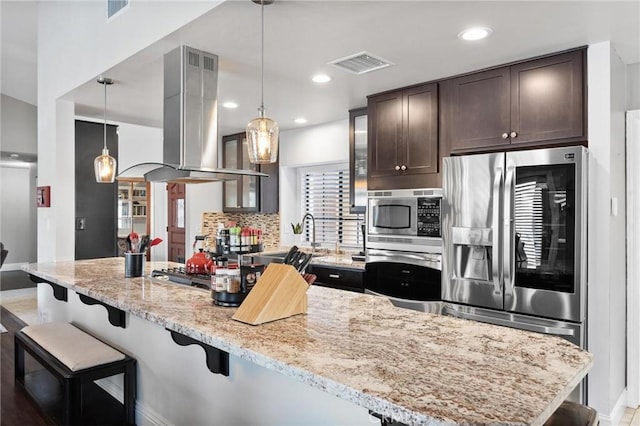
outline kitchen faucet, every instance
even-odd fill
[[[315,248],[320,246],[320,244],[316,242],[316,229],[315,220],[312,214],[308,213],[307,213],[303,216],[302,221],[303,226],[304,224],[306,219],[309,218],[311,219],[313,228],[312,238],[311,245],[312,249],[312,253],[315,252]]]

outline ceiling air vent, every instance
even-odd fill
[[[364,51],[359,53],[355,54],[329,62],[329,64],[349,72],[357,74],[362,74],[387,67],[394,64],[387,60]]]

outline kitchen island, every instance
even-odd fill
[[[23,269],[35,277],[58,285],[77,295],[85,295],[126,313],[126,328],[110,326],[104,307],[83,305],[75,296],[70,295],[67,302],[54,301],[50,284],[38,285],[39,310],[47,318],[76,322],[138,359],[139,402],[142,407],[160,412],[165,423],[256,424],[328,424],[347,423],[372,424],[367,409],[403,423],[416,425],[479,424],[542,425],[592,367],[592,356],[561,338],[393,307],[385,298],[313,286],[308,291],[308,313],[258,326],[247,325],[231,319],[236,309],[213,306],[208,291],[181,286],[146,276],[125,279],[123,257],[26,265]],[[229,353],[229,377],[217,375],[206,370],[202,349],[195,346],[181,347],[162,337],[165,328]],[[209,401],[208,406],[199,408],[208,418],[176,412],[172,408],[191,401]],[[195,362],[176,362],[173,355],[187,349]],[[149,262],[145,273],[176,265],[166,262]],[[179,371],[182,382],[172,377],[169,384],[162,381],[166,369]],[[314,390],[308,406],[300,407],[300,399],[307,388]],[[279,418],[273,400],[287,411],[287,418]],[[261,404],[261,398],[274,398],[267,406]],[[279,378],[270,377],[264,370],[278,373]],[[207,390],[205,396],[197,391],[197,385]],[[260,413],[256,418],[247,414],[252,410]],[[216,402],[237,401],[236,406]],[[335,418],[334,408],[345,416]],[[266,375],[270,385],[260,382]],[[203,385],[194,382],[198,380],[209,380]]]

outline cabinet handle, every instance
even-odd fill
[[[510,133],[510,137],[513,138],[517,137],[517,132],[513,131]]]
[[[338,274],[329,274],[329,276],[328,274],[329,278],[338,279],[340,279],[340,275]]]
[[[400,166],[398,165],[396,165],[395,168],[396,171],[399,171],[400,170]]]
[[[407,170],[407,166],[406,165],[402,165],[400,169],[403,171]]]
[[[509,134],[505,132],[505,133],[502,134],[502,138],[505,139],[507,139],[509,136]]]

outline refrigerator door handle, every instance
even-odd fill
[[[497,295],[501,294],[502,290],[502,272],[500,266],[500,255],[499,251],[500,245],[500,204],[501,192],[503,181],[503,170],[500,166],[496,171],[493,184],[493,222],[492,226],[494,234],[492,240],[492,276],[494,287],[494,294]]]
[[[525,322],[499,318],[490,317],[463,312],[447,307],[443,307],[443,314],[459,318],[488,323],[503,326],[541,333],[559,336],[575,336],[575,330],[570,328],[555,327],[539,325]]]
[[[504,212],[503,251],[503,267],[505,295],[513,296],[514,283],[515,279],[514,275],[515,271],[514,248],[513,246],[515,237],[514,232],[514,193],[515,165],[511,164],[507,164],[504,195],[505,194]]]

